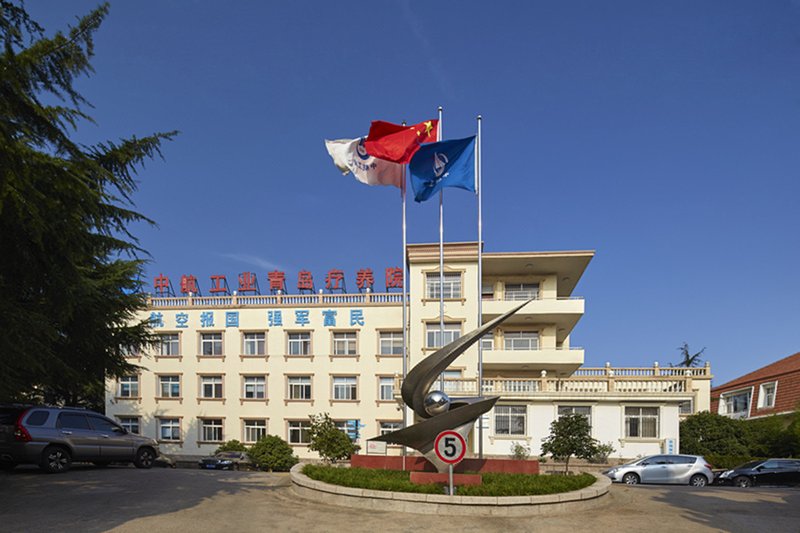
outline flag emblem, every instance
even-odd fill
[[[447,162],[448,164],[449,160],[445,154],[436,152],[434,156],[433,166],[434,174],[437,180],[447,176],[447,173],[445,173]]]

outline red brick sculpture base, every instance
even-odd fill
[[[409,473],[411,483],[420,484],[430,484],[432,483],[449,484],[449,473],[422,472],[418,471],[413,471]],[[479,474],[453,474],[453,485],[457,486],[468,485],[482,485],[482,476]]]
[[[454,467],[454,472],[460,473],[467,472],[488,473],[486,472],[509,473],[539,474],[539,460],[485,459],[467,458]],[[417,456],[390,456],[368,455],[352,455],[351,460],[351,467],[357,467],[375,469],[416,471],[421,472],[436,472],[434,466],[423,457]],[[402,463],[405,458],[405,469]]]

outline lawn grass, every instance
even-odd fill
[[[462,486],[458,488],[458,495],[467,496],[514,496],[551,494],[578,490],[594,483],[596,478],[588,473],[572,476],[493,473],[483,473],[482,477],[483,485],[471,486]],[[303,473],[312,479],[331,484],[348,487],[387,491],[438,494],[443,494],[443,484],[428,484],[422,485],[410,483],[409,472],[388,470],[357,468],[345,468],[310,464],[304,466]]]

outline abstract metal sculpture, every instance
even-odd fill
[[[430,389],[441,373],[458,357],[488,332],[509,318],[532,300],[528,300],[515,308],[448,344],[424,359],[409,371],[402,385],[401,394],[404,401],[422,421],[407,427],[369,440],[403,445],[417,450],[433,464],[439,472],[447,471],[447,465],[437,457],[433,449],[436,436],[441,432],[448,429],[455,430],[467,440],[477,418],[492,409],[499,397],[475,397],[449,398],[444,392]]]

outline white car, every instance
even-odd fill
[[[714,476],[711,465],[701,456],[677,454],[665,454],[645,457],[632,462],[611,468],[603,473],[613,481],[625,483],[631,485],[642,483],[682,484],[688,484],[694,486],[706,486],[714,480]]]

